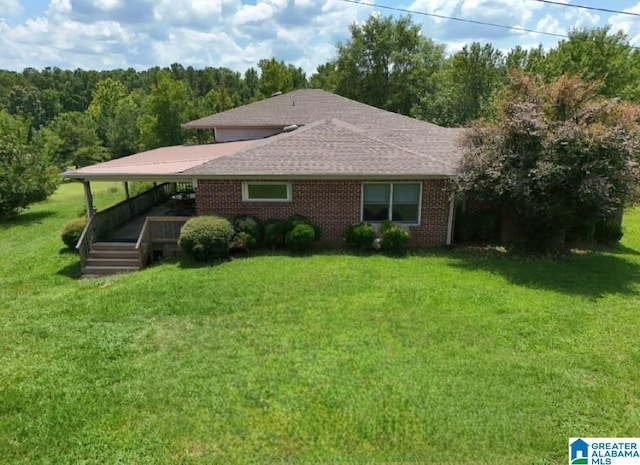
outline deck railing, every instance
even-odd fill
[[[126,222],[148,210],[155,205],[164,201],[177,192],[179,188],[188,188],[189,183],[183,183],[179,186],[175,183],[163,183],[127,200],[116,204],[104,210],[96,212],[89,220],[76,246],[80,255],[81,265],[84,268],[91,249],[91,244],[101,239],[105,238],[111,233]]]
[[[181,228],[191,217],[177,216],[147,216],[135,247],[139,254],[141,268],[149,261],[152,255],[152,251],[159,246],[173,245],[177,246],[177,242],[179,237]]]

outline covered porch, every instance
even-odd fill
[[[84,277],[100,276],[141,269],[150,262],[161,257],[174,256],[180,252],[177,243],[182,225],[191,217],[195,215],[195,193],[191,182],[166,182],[158,184],[135,196],[130,196],[128,182],[124,182],[126,199],[103,210],[96,211],[93,207],[90,184],[85,180],[85,192],[87,199],[87,224],[76,246],[80,256],[82,273]]]

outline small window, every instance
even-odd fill
[[[363,221],[374,222],[380,222],[386,220],[392,220],[399,223],[408,224],[420,224],[421,185],[418,183],[365,183],[363,186],[363,194],[362,217]]]
[[[291,188],[290,183],[243,183],[243,201],[281,202],[291,201]]]

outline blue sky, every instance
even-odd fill
[[[309,73],[334,56],[336,43],[348,39],[348,24],[364,22],[371,13],[400,14],[380,7],[387,6],[531,29],[563,35],[572,27],[596,27],[611,25],[614,30],[622,29],[634,45],[640,46],[640,17],[608,13],[546,3],[539,0],[361,0],[379,7],[359,5],[338,0],[0,0],[0,68],[20,71],[26,67],[41,68],[53,65],[65,69],[100,69],[129,68],[143,69],[153,66],[167,66],[175,62],[200,68],[206,66],[224,66],[242,72],[264,58],[274,57],[303,68]],[[505,51],[516,45],[531,47],[541,43],[546,47],[553,46],[560,39],[543,35],[469,24],[415,14],[412,20],[422,26],[424,35],[446,45],[449,54],[474,41],[488,42]],[[640,13],[640,0],[555,0],[560,2]]]

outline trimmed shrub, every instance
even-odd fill
[[[393,221],[389,220],[385,220],[380,224],[379,228],[379,232],[381,236],[384,236],[387,231],[394,228],[397,228],[397,226]]]
[[[249,214],[242,214],[234,217],[232,223],[234,228],[236,232],[243,232],[247,233],[251,235],[258,241],[262,236],[262,225],[259,219],[255,215]]]
[[[185,223],[181,230],[178,244],[187,255],[198,261],[210,261],[227,257],[229,253],[234,233],[231,223],[225,218],[213,215],[206,215],[192,218]]]
[[[306,224],[312,227],[314,231],[314,240],[319,240],[321,236],[321,228],[315,223],[307,217],[303,215],[299,214],[295,214],[290,216],[287,220],[287,232],[291,231],[298,225],[302,224]]]
[[[383,224],[380,229],[381,235],[382,235],[380,243],[382,249],[394,252],[397,252],[401,250],[407,245],[409,238],[409,232],[399,227],[392,222],[388,222],[392,224]]]
[[[360,223],[349,226],[345,232],[345,240],[348,245],[361,249],[372,248],[375,237],[375,232],[372,226],[367,223],[362,222]]]
[[[86,217],[80,217],[71,220],[64,224],[61,233],[61,238],[63,242],[70,250],[74,250],[78,242],[87,223]]]
[[[286,234],[285,243],[288,247],[296,251],[301,252],[309,250],[316,237],[314,229],[310,224],[301,223],[296,225],[293,229]]]
[[[240,231],[235,234],[231,242],[231,248],[237,250],[241,250],[248,251],[255,248],[257,241],[256,237],[248,232]]]
[[[264,223],[264,242],[267,247],[275,248],[284,246],[285,237],[287,232],[287,224],[285,221],[273,218],[269,218]]]

